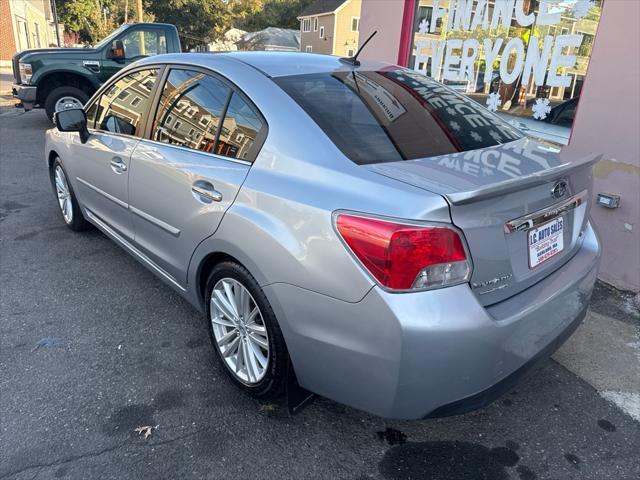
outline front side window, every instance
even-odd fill
[[[348,158],[358,164],[369,164],[423,158],[488,147],[517,140],[522,136],[507,123],[475,102],[417,72],[399,68],[379,71],[335,72],[278,77],[273,80],[297,102]]]
[[[152,88],[157,79],[158,69],[149,69],[129,74],[112,84],[102,95],[96,104],[95,121],[95,128],[104,131],[135,136],[141,136],[141,121],[146,110],[151,92],[146,86],[150,84]],[[135,99],[140,98],[136,103],[129,100],[130,93],[135,93]],[[93,112],[90,117],[94,116]]]
[[[135,30],[128,33],[121,39],[125,50],[125,57],[128,59],[144,56],[150,56],[160,54],[167,53],[167,41],[164,31],[153,29],[148,30]]]
[[[230,88],[221,81],[213,77],[200,72],[178,69],[174,69],[170,72],[163,90],[155,120],[152,135],[153,140],[203,151],[211,152],[214,148],[218,126],[230,93]],[[188,105],[186,109],[177,108],[184,103]],[[171,120],[175,117],[177,121],[171,126]],[[180,129],[176,128],[176,124],[185,127]]]

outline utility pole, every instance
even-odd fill
[[[137,12],[137,21],[139,22],[143,22],[143,13],[142,0],[137,0],[136,6]],[[145,41],[144,37],[144,33],[145,32],[141,31],[139,32],[140,38],[140,52],[142,55],[146,55]]]
[[[58,47],[61,47],[61,44],[59,32],[59,26],[58,17],[57,13],[56,0],[51,0],[51,5],[54,22],[57,44]]]
[[[128,18],[129,4],[129,0],[125,0],[124,9],[124,22],[125,24],[128,23]]]
[[[137,5],[136,3],[137,11],[137,21],[139,22],[143,22],[143,11],[142,0],[137,0]]]

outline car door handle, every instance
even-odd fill
[[[193,183],[191,191],[193,195],[199,202],[208,204],[212,202],[219,202],[223,199],[222,193],[216,190],[210,182],[200,180]]]
[[[125,162],[119,157],[118,158],[117,156],[112,158],[110,162],[111,168],[116,174],[120,174],[126,171],[127,170],[127,166]]]

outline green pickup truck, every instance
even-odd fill
[[[44,108],[51,120],[55,111],[63,109],[81,107],[104,82],[119,70],[130,63],[147,56],[165,53],[176,53],[182,51],[176,26],[170,24],[154,23],[128,23],[118,28],[93,48],[58,48],[25,50],[16,54],[12,60],[14,80],[13,95],[22,101],[25,111],[35,107]]]

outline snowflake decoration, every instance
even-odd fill
[[[591,8],[595,6],[592,0],[577,0],[573,7],[573,11],[574,15],[578,20],[586,16]]]
[[[452,129],[456,131],[460,131],[461,128],[458,122],[454,121],[451,121],[449,124]]]
[[[447,113],[451,115],[455,115],[456,113],[455,109],[451,107],[447,107],[446,109]]]
[[[547,98],[538,98],[532,108],[533,114],[533,118],[536,119],[541,120],[545,119],[551,110],[550,103]]]
[[[472,131],[470,135],[476,142],[480,142],[483,140],[482,138],[477,132],[473,131]]]
[[[424,35],[429,33],[429,23],[426,18],[423,18],[419,24],[418,31],[419,33]]]
[[[497,143],[502,143],[502,139],[499,133],[493,130],[491,130],[489,134]]]
[[[490,93],[487,99],[486,104],[488,109],[493,112],[497,111],[500,106],[501,106],[501,102],[499,94],[496,92],[492,92],[494,93]]]

